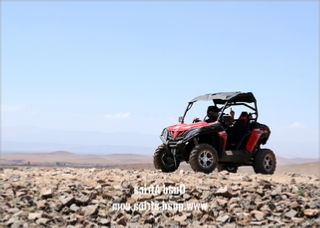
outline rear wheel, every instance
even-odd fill
[[[210,173],[217,167],[218,161],[218,156],[216,151],[211,145],[207,144],[202,144],[198,145],[191,151],[189,161],[191,167],[195,172],[199,172]]]
[[[253,166],[255,173],[268,174],[273,174],[276,168],[276,158],[273,152],[269,149],[260,149],[255,156],[253,163]]]
[[[168,156],[167,151],[167,150],[163,144],[162,143],[155,151],[153,157],[153,162],[154,166],[156,169],[160,169],[164,172],[173,172],[178,169],[180,162],[178,161],[176,161],[176,166],[174,162],[174,158],[172,156]]]
[[[217,168],[218,170],[218,172],[224,171],[225,170],[231,173],[237,173],[238,167],[236,166],[220,165],[220,163]]]

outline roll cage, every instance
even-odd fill
[[[212,93],[199,96],[191,100],[188,104],[183,116],[179,118],[179,122],[184,123],[184,119],[187,113],[191,108],[195,102],[200,101],[208,101],[212,100],[214,105],[221,109],[218,119],[221,120],[224,110],[232,106],[236,106],[243,105],[247,107],[252,110],[253,110],[253,113],[250,113],[250,119],[256,121],[257,121],[258,117],[258,113],[257,104],[256,100],[254,96],[251,92],[243,92],[237,91],[239,92],[228,92]]]

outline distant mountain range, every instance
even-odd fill
[[[100,165],[105,166],[118,166],[138,164],[145,164],[144,168],[145,167],[149,167],[153,168],[153,162],[152,156],[148,155],[134,154],[130,153],[104,154],[99,155],[89,154],[78,154],[72,153],[65,151],[54,151],[56,152],[42,153],[11,153],[7,154],[5,153],[1,154],[0,159],[0,165],[25,165],[29,164],[36,165],[49,165],[66,164],[74,166],[79,166],[83,165],[90,166]],[[294,171],[298,171],[293,168],[293,165],[301,170],[313,170],[314,173],[310,172],[312,174],[319,174],[320,169],[319,165],[320,161],[316,159],[305,159],[301,158],[291,159],[284,158],[277,156],[277,171],[282,170],[286,172],[290,170],[296,172]],[[184,168],[191,169],[189,165],[183,162],[181,164]],[[290,166],[287,171],[283,166]],[[316,169],[318,165],[319,169]],[[241,168],[247,168],[246,166]],[[296,166],[301,165],[303,166]]]
[[[122,132],[108,133],[92,131],[68,131],[62,130],[44,129],[33,127],[27,127],[16,126],[12,127],[6,127],[2,128],[1,147],[1,151],[5,153],[48,152],[63,150],[81,154],[101,154],[124,153],[132,153],[137,154],[152,155],[156,147],[161,144],[159,136],[134,132]]]
[[[46,143],[31,143],[17,142],[3,141],[1,147],[3,153],[48,153],[54,151],[64,150],[65,151],[69,151],[76,154],[92,154],[96,155],[109,154],[122,154],[126,153],[148,155],[152,155],[156,147],[129,146],[117,145],[95,145],[73,144]]]
[[[153,147],[161,143],[159,135],[154,135],[146,134],[135,132],[119,132],[109,133],[94,131],[72,131],[49,129],[45,129],[33,127],[28,127],[15,126],[11,127],[2,127],[2,141],[21,142],[29,143],[40,142],[50,143],[69,144],[94,145],[121,145],[130,146],[149,147]]]
[[[134,132],[121,132],[109,133],[93,131],[72,131],[48,129],[44,129],[35,127],[19,126],[14,126],[10,127],[2,127],[1,144],[1,153],[23,153],[63,151],[67,151],[79,154],[94,154],[98,155],[107,154],[120,154],[127,153],[147,155],[152,155],[157,146],[162,143],[158,135],[145,134]],[[277,156],[288,158],[319,158],[319,144],[315,143],[309,143],[293,142],[289,143],[285,142],[280,142],[275,139],[270,139],[267,144],[262,147],[272,149]]]
[[[148,156],[139,154],[110,154],[106,155],[78,154],[72,153],[65,151],[54,151],[56,152],[44,153],[18,153],[2,154],[0,158],[0,164],[7,165],[24,165],[30,163],[34,165],[53,165],[58,163],[79,164],[77,165],[83,164],[90,165],[92,166],[98,164],[106,166],[115,165],[138,164],[152,164],[152,156]]]

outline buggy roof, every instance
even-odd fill
[[[205,101],[213,100],[215,104],[225,104],[227,101],[232,102],[248,102],[246,103],[256,102],[256,100],[254,96],[251,92],[243,92],[237,91],[239,92],[223,92],[206,94],[201,96],[199,96],[190,101],[189,103],[193,103],[200,100]]]

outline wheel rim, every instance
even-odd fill
[[[199,156],[199,163],[202,167],[207,168],[208,168],[213,165],[214,160],[213,155],[211,151],[205,150],[206,151],[202,151]]]
[[[235,169],[235,167],[227,167],[227,170],[230,171],[234,171]]]
[[[161,157],[161,160],[164,165],[168,167],[170,167],[174,166],[174,162],[172,158],[168,157],[170,158],[168,158],[167,154],[164,153]],[[172,162],[171,163],[168,161],[172,160]]]
[[[263,165],[264,165],[265,170],[270,171],[272,169],[273,165],[273,160],[271,155],[266,155],[264,159]]]

